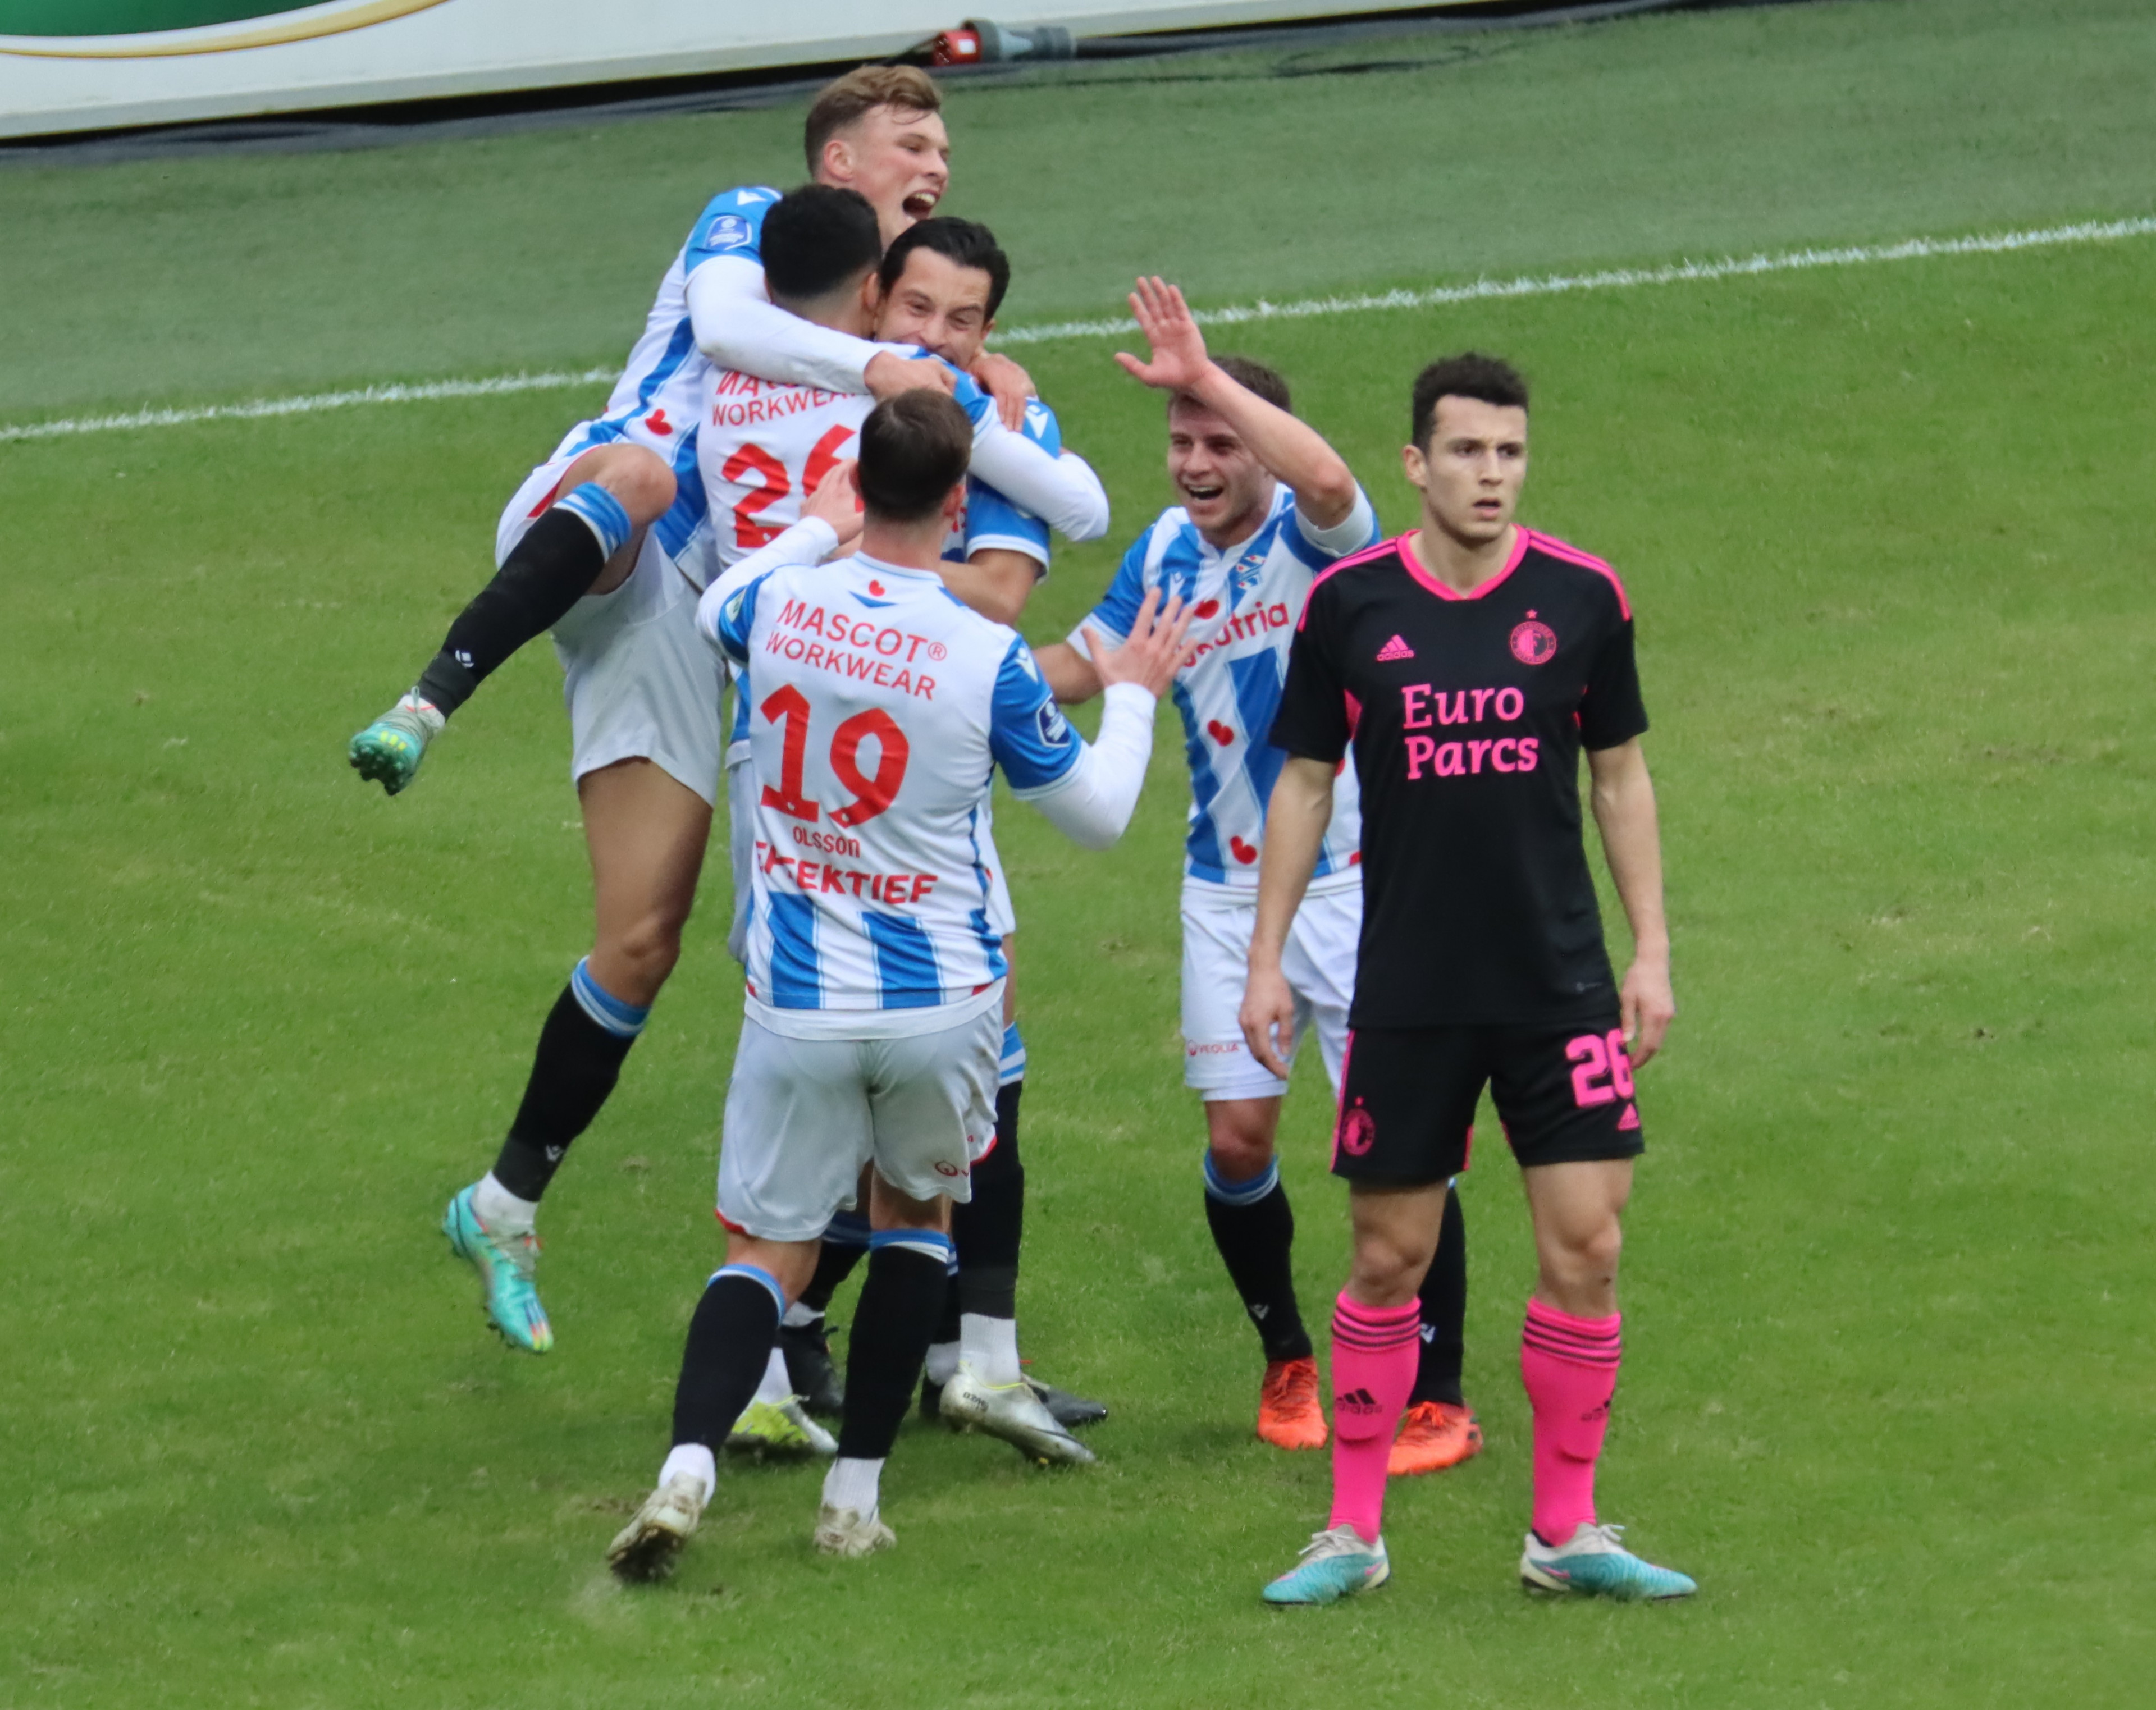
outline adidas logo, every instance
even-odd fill
[[[1411,660],[1415,657],[1414,653],[1401,636],[1395,634],[1375,655],[1376,661],[1381,663]]]
[[[1629,1103],[1616,1126],[1619,1132],[1629,1132],[1640,1130],[1641,1124],[1635,1106]]]
[[[1378,1403],[1366,1389],[1359,1389],[1336,1397],[1336,1409],[1363,1413],[1378,1411]]]

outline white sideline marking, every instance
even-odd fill
[[[354,390],[254,400],[235,404],[148,410],[103,416],[0,426],[0,444],[121,429],[182,426],[213,420],[246,419],[318,413],[361,405],[497,396],[531,391],[560,389],[611,381],[619,370],[609,366],[580,372],[510,375],[482,379],[377,385]]]
[[[1993,254],[2107,242],[2156,234],[2156,217],[2144,217],[1950,239],[1915,238],[1887,244],[1819,249],[1578,275],[1528,276],[1454,285],[1198,310],[1194,317],[1204,326],[1433,307],[1470,302],[1658,285],[1923,259]],[[581,371],[390,385],[213,406],[145,410],[118,414],[0,426],[0,444],[123,429],[185,426],[202,422],[313,413],[361,405],[485,397],[598,384],[617,377],[612,367]],[[1024,345],[1116,335],[1137,330],[1129,318],[1107,318],[1017,326],[994,336],[998,345]]]
[[[1284,304],[1265,303],[1193,311],[1201,325],[1221,325],[1437,306],[1487,300],[1528,297],[1697,281],[1928,258],[1988,254],[2110,241],[2156,234],[2156,216],[1953,239],[1910,239],[1890,244],[1804,250],[1702,262],[1684,262],[1644,270],[1621,269],[1577,275],[1529,276],[1464,285],[1306,300]],[[1126,317],[1021,326],[995,336],[998,344],[1025,344],[1136,331],[1137,322]]]

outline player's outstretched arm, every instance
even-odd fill
[[[1295,1000],[1281,965],[1286,938],[1312,877],[1332,813],[1335,765],[1322,760],[1290,755],[1282,767],[1269,802],[1260,860],[1257,905],[1245,998],[1238,1017],[1247,1044],[1255,1058],[1274,1074],[1286,1080],[1296,1028]]]
[[[1670,943],[1665,911],[1657,810],[1651,779],[1638,737],[1615,747],[1588,751],[1592,808],[1602,839],[1609,868],[1635,941],[1633,959],[1620,985],[1620,1009],[1629,1055],[1635,1068],[1645,1066],[1661,1049],[1676,1011],[1670,969]]]
[[[734,603],[736,596],[782,566],[819,563],[856,542],[864,525],[853,460],[841,460],[828,472],[802,506],[802,518],[764,547],[731,567],[704,591],[698,603],[696,626],[706,640],[731,659],[742,659],[747,632],[745,609]]]
[[[1111,518],[1108,496],[1097,475],[1083,459],[1070,450],[1054,454],[1021,433],[1014,433],[993,414],[978,425],[968,471],[1017,506],[1034,514],[1075,543],[1099,538],[1107,531]]]
[[[1139,279],[1128,302],[1152,349],[1147,361],[1117,352],[1116,358],[1127,372],[1149,386],[1188,396],[1225,419],[1266,470],[1296,492],[1298,511],[1316,527],[1327,530],[1346,521],[1360,498],[1360,489],[1347,464],[1316,431],[1296,417],[1255,396],[1211,362],[1202,333],[1179,289],[1157,277]]]
[[[1034,783],[1028,767],[1038,757],[1016,744],[998,755],[1020,799],[1029,801],[1062,832],[1087,849],[1103,850],[1113,844],[1126,829],[1142,789],[1150,757],[1155,708],[1158,696],[1172,681],[1186,644],[1190,618],[1181,599],[1172,598],[1163,609],[1157,589],[1148,594],[1127,642],[1111,652],[1096,632],[1090,636],[1107,689],[1096,740],[1089,746],[1063,726],[1064,740],[1078,745],[1075,757],[1052,777]],[[1060,725],[1060,716],[1045,700],[1040,700],[1029,717]],[[1017,730],[1022,742],[1031,737],[1022,719]]]
[[[1016,629],[1040,574],[1035,559],[1010,548],[985,547],[973,552],[963,563],[946,562],[939,570],[946,586],[954,597],[988,620]]]
[[[1043,675],[1058,702],[1065,706],[1082,704],[1100,695],[1104,686],[1101,677],[1091,661],[1067,642],[1057,642],[1038,650],[1035,657]]]
[[[933,361],[909,359],[874,342],[810,322],[769,302],[760,264],[745,256],[721,256],[701,262],[690,275],[685,290],[697,347],[717,366],[772,381],[888,399],[906,390],[924,388],[951,392],[954,383],[949,371]]]

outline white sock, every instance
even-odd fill
[[[492,1234],[526,1235],[533,1232],[538,1202],[517,1197],[501,1184],[490,1170],[475,1187],[473,1206],[482,1225]]]
[[[432,735],[438,736],[445,727],[446,716],[430,702],[419,696],[415,685],[414,690],[407,692],[398,701],[397,709],[417,712]]]
[[[873,1460],[839,1458],[832,1464],[823,1486],[822,1502],[836,1510],[851,1509],[865,1519],[877,1514],[880,1499],[880,1476],[885,1463],[881,1458]]]
[[[798,1328],[820,1324],[824,1316],[822,1311],[809,1308],[802,1302],[797,1301],[788,1308],[781,1322],[788,1327]]]
[[[688,1473],[701,1481],[705,1502],[708,1502],[716,1489],[716,1466],[714,1454],[709,1447],[698,1442],[675,1446],[663,1465],[659,1476],[658,1485],[662,1487],[678,1474]]]
[[[1020,1382],[1022,1375],[1016,1337],[1016,1320],[966,1313],[961,1316],[961,1358],[975,1374],[991,1385],[1007,1385]]]
[[[753,1399],[776,1405],[781,1404],[791,1398],[793,1391],[782,1352],[774,1345],[768,1358],[765,1372]]]
[[[947,1384],[955,1375],[961,1358],[961,1345],[958,1342],[933,1343],[927,1350],[926,1360],[926,1374],[930,1381],[939,1385]]]

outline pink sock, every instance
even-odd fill
[[[1621,1313],[1599,1319],[1579,1318],[1531,1298],[1522,1333],[1522,1374],[1533,1414],[1533,1530],[1545,1543],[1564,1543],[1580,1524],[1595,1523],[1594,1481],[1621,1357]]]
[[[1332,1324],[1332,1375],[1334,1405],[1333,1503],[1328,1527],[1350,1524],[1365,1542],[1376,1542],[1381,1529],[1387,1466],[1397,1425],[1413,1387],[1418,1367],[1419,1307],[1416,1300],[1391,1309],[1363,1305],[1343,1292],[1337,1297]]]

